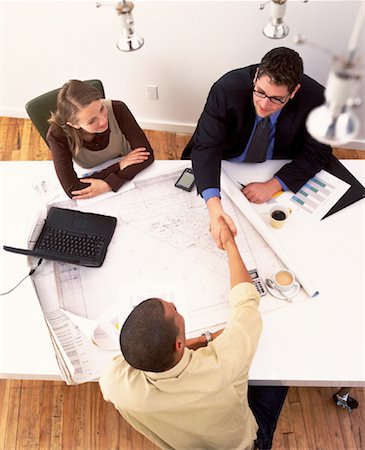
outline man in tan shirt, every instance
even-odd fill
[[[275,391],[276,402],[263,405],[260,397],[257,405],[260,429],[257,435],[258,427],[251,407],[255,413],[255,392],[248,396],[248,373],[261,333],[262,323],[258,307],[260,297],[253,284],[239,253],[233,236],[225,221],[221,217],[221,239],[228,258],[230,272],[231,290],[229,297],[232,313],[225,329],[190,340],[185,340],[185,322],[172,303],[156,298],[146,300],[135,308],[124,323],[120,337],[122,355],[114,357],[105,369],[100,379],[100,384],[104,399],[113,403],[123,417],[136,429],[160,447],[166,449],[237,449],[270,448],[278,416],[286,394],[286,389],[266,388]]]

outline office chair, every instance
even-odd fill
[[[25,108],[32,122],[35,126],[48,146],[49,146],[46,137],[49,127],[48,119],[50,118],[50,111],[54,112],[56,110],[57,100],[57,95],[60,89],[59,88],[43,94],[31,100],[26,103]],[[85,80],[89,83],[96,88],[102,93],[103,98],[105,98],[105,94],[103,86],[100,80],[95,79],[93,80]]]

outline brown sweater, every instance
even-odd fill
[[[111,188],[115,192],[127,181],[133,179],[135,175],[151,164],[154,159],[153,150],[148,141],[143,131],[139,126],[127,106],[122,101],[112,101],[113,112],[121,131],[129,143],[132,150],[139,147],[145,147],[150,154],[147,160],[140,164],[135,164],[120,170],[118,163],[114,164],[109,167],[84,178],[94,178],[104,180]],[[49,129],[47,134],[47,138],[52,154],[55,169],[60,182],[67,195],[72,198],[72,191],[86,188],[89,184],[80,182],[74,169],[72,155],[65,135],[58,127],[52,124]],[[97,151],[105,149],[108,146],[110,133],[110,127],[104,133],[96,133],[92,141],[83,141],[83,146],[92,151]]]

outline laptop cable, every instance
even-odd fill
[[[43,259],[44,258],[40,258],[38,261],[37,266],[30,270],[30,271],[27,275],[12,288],[6,292],[2,293],[0,293],[0,296],[4,296],[10,293],[14,290],[26,279],[30,276],[34,274],[34,273],[40,265],[42,263]]]

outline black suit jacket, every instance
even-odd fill
[[[252,65],[247,67],[230,71],[222,77],[212,86],[205,106],[193,136],[183,153],[182,158],[187,159],[191,157],[199,193],[210,187],[220,187],[220,168],[222,159],[229,159],[242,153],[246,146],[254,125],[256,115],[252,98],[253,81],[257,65]],[[305,121],[310,111],[324,102],[324,88],[310,77],[303,75],[300,88],[292,100],[287,103],[282,110],[277,122],[273,155],[273,159],[293,159],[289,163],[284,165],[276,174],[294,193],[310,178],[327,164],[332,152],[331,147],[320,143],[312,138],[306,130]]]

